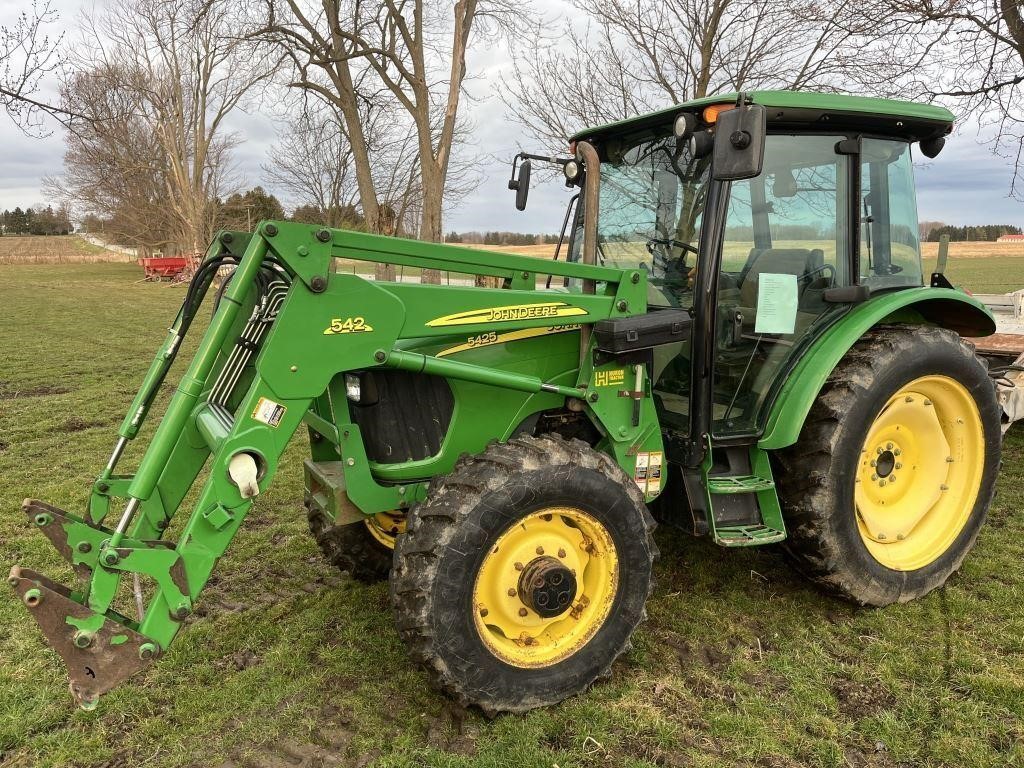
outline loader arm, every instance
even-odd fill
[[[85,582],[79,589],[68,589],[33,571],[15,566],[8,579],[68,668],[72,694],[82,707],[93,708],[101,695],[157,658],[171,643],[258,495],[271,485],[287,443],[304,422],[336,443],[350,499],[363,515],[404,508],[424,498],[426,483],[387,484],[374,477],[358,427],[348,415],[347,404],[331,404],[330,385],[339,374],[378,368],[415,371],[522,392],[545,392],[577,402],[604,434],[604,449],[626,466],[638,449],[661,450],[661,438],[649,388],[637,366],[636,394],[609,389],[629,367],[586,354],[571,381],[552,382],[536,376],[400,349],[400,340],[592,323],[646,312],[646,275],[641,271],[551,261],[281,222],[262,222],[254,234],[221,232],[208,250],[178,314],[120,428],[113,453],[93,487],[87,510],[81,517],[33,499],[23,509]],[[208,326],[133,474],[115,472],[125,446],[139,435],[157,393],[219,268],[236,267]],[[497,277],[502,288],[476,288],[375,282],[331,270],[334,257]],[[538,277],[547,274],[597,284],[594,294],[537,290]],[[127,589],[136,577],[148,583],[142,615],[129,618]],[[186,493],[202,475],[205,479],[195,502],[182,509]]]

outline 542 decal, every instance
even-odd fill
[[[374,328],[367,324],[364,318],[360,316],[343,318],[332,318],[330,324],[324,331],[324,335],[329,335],[355,333],[372,332]]]

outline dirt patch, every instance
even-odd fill
[[[896,702],[892,693],[883,685],[877,682],[869,684],[861,683],[845,679],[839,679],[832,685],[833,693],[836,698],[840,713],[846,718],[853,720],[869,717],[883,710],[892,708]]]
[[[34,397],[59,395],[68,393],[72,391],[70,388],[59,386],[43,385],[32,387],[15,388],[8,385],[0,388],[0,400],[11,400],[26,397]]]
[[[9,443],[8,443],[4,441],[0,441],[0,453],[2,453],[6,451],[9,447]]]
[[[64,422],[61,426],[57,428],[56,432],[61,433],[71,433],[84,431],[91,428],[103,426],[103,422],[93,421],[87,421],[75,416],[73,416]]]

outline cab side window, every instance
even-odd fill
[[[861,282],[874,288],[915,286],[922,285],[923,277],[920,260],[917,210],[910,147],[906,142],[864,138],[861,143],[861,225],[859,258]]]

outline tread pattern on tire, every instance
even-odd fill
[[[522,712],[554,702],[524,699],[520,702],[505,702],[495,705],[479,701],[472,691],[463,690],[458,677],[452,674],[436,649],[429,619],[433,611],[431,585],[442,553],[460,524],[488,493],[501,487],[514,473],[555,466],[570,465],[595,470],[621,485],[642,512],[643,527],[649,547],[651,567],[659,554],[652,536],[656,524],[635,484],[611,458],[579,440],[566,440],[555,433],[539,437],[517,436],[504,443],[492,443],[481,455],[461,457],[451,474],[432,480],[426,499],[410,512],[407,530],[397,544],[391,583],[391,597],[398,630],[415,658],[427,672],[432,684],[454,698],[463,706],[476,705],[489,717],[504,712]],[[594,680],[607,678],[615,661],[632,647],[627,641],[622,648],[608,658]],[[644,608],[634,622],[637,627],[647,619]],[[655,585],[652,576],[644,603]]]
[[[779,494],[783,504],[788,536],[784,546],[798,571],[828,591],[863,605],[878,606],[915,599],[940,585],[959,568],[977,536],[980,524],[947,573],[938,573],[924,583],[911,583],[906,572],[897,592],[849,563],[843,546],[828,521],[833,509],[834,458],[845,451],[861,449],[842,444],[839,426],[848,416],[851,404],[867,397],[886,360],[906,351],[905,341],[909,334],[906,326],[882,326],[869,331],[850,350],[829,377],[808,414],[797,443],[774,454],[782,471],[778,473]],[[927,326],[913,326],[913,339],[921,354],[938,345],[956,348],[964,358],[987,368],[985,361],[975,355],[974,347],[951,330]],[[994,483],[982,500],[986,509],[994,491]]]
[[[376,540],[363,523],[336,525],[320,510],[307,504],[307,514],[310,530],[326,560],[341,571],[347,572],[356,580],[366,583],[374,583],[387,579],[392,565],[393,552]]]

